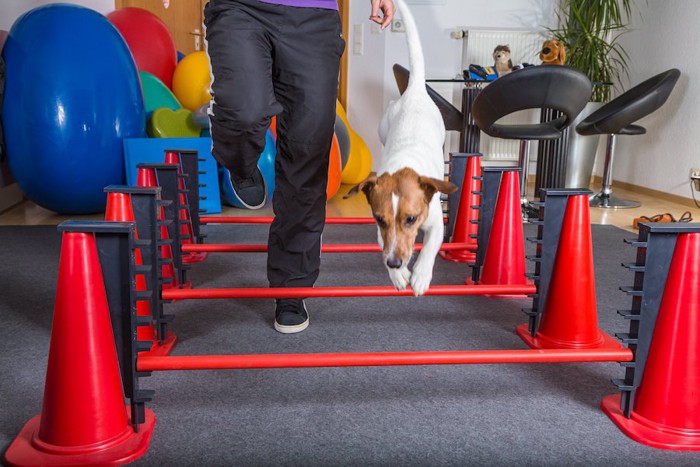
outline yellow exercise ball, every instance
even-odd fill
[[[362,138],[355,132],[350,129],[350,154],[347,162],[341,174],[341,183],[354,185],[359,183],[370,175],[372,163],[372,158],[370,150]]]
[[[336,102],[336,114],[345,124],[347,128],[350,140],[350,152],[346,163],[342,171],[341,178],[341,183],[355,185],[364,180],[371,173],[372,160],[372,156],[368,147],[362,138],[353,130],[348,121],[346,112],[338,100]]]
[[[338,99],[336,102],[336,113],[343,121],[346,125],[346,126],[350,127],[350,126],[347,119],[347,115],[342,105]]]
[[[211,95],[209,91],[211,82],[210,68],[207,55],[204,51],[197,51],[186,55],[177,65],[173,74],[172,87],[173,92],[182,106],[190,111],[194,111],[211,100]]]

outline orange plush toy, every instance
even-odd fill
[[[545,41],[538,57],[542,60],[542,64],[547,64],[564,65],[566,58],[566,51],[563,44],[558,40],[554,39],[550,39]]]

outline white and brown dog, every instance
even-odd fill
[[[429,288],[436,256],[442,243],[444,231],[443,215],[439,192],[450,193],[458,190],[454,184],[444,181],[444,165],[443,146],[445,138],[445,126],[440,112],[426,91],[424,59],[419,37],[413,17],[403,0],[396,0],[405,22],[411,73],[407,88],[398,101],[390,103],[379,125],[379,135],[383,148],[378,170],[349,191],[346,198],[363,191],[370,205],[378,227],[378,242],[383,251],[383,258],[393,285],[400,291],[410,285],[416,296],[423,295]],[[410,271],[409,266],[419,228],[423,233],[423,247]]]

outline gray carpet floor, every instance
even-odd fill
[[[148,452],[133,464],[143,466],[559,466],[700,465],[700,453],[662,451],[638,444],[621,433],[598,407],[602,398],[617,391],[609,379],[622,377],[624,371],[617,363],[571,363],[563,364],[433,366],[156,372],[141,385],[156,390],[154,401],[148,405],[158,419]],[[307,331],[297,335],[282,335],[272,330],[273,300],[182,301],[165,306],[176,317],[171,327],[178,339],[175,355],[494,349],[526,349],[513,330],[527,318],[520,310],[532,304],[526,298],[452,297],[320,298],[307,300],[312,322]],[[25,423],[41,409],[61,239],[54,227],[0,227],[0,395],[0,451],[4,452]],[[632,275],[619,264],[634,259],[635,250],[622,241],[634,235],[609,226],[593,226],[599,325],[607,333],[626,332],[628,324],[615,311],[631,305],[618,286],[631,285]],[[188,275],[197,287],[265,287],[265,254],[212,254],[205,262],[195,265]],[[378,254],[324,254],[318,286],[345,285],[390,285]],[[265,242],[266,226],[204,226],[210,243]],[[328,226],[323,239],[328,243],[373,243],[377,237],[373,226]],[[467,265],[438,260],[433,284],[460,284],[471,273]],[[526,226],[526,236],[534,235],[533,226]]]

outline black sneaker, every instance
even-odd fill
[[[232,190],[232,196],[240,202],[246,209],[260,209],[265,205],[267,198],[267,187],[263,176],[258,167],[250,178],[239,178],[231,171],[229,171]]]
[[[276,299],[276,317],[274,325],[275,329],[281,333],[297,333],[302,331],[308,327],[309,321],[308,313],[305,306],[303,299],[295,298],[289,298],[285,299]]]

